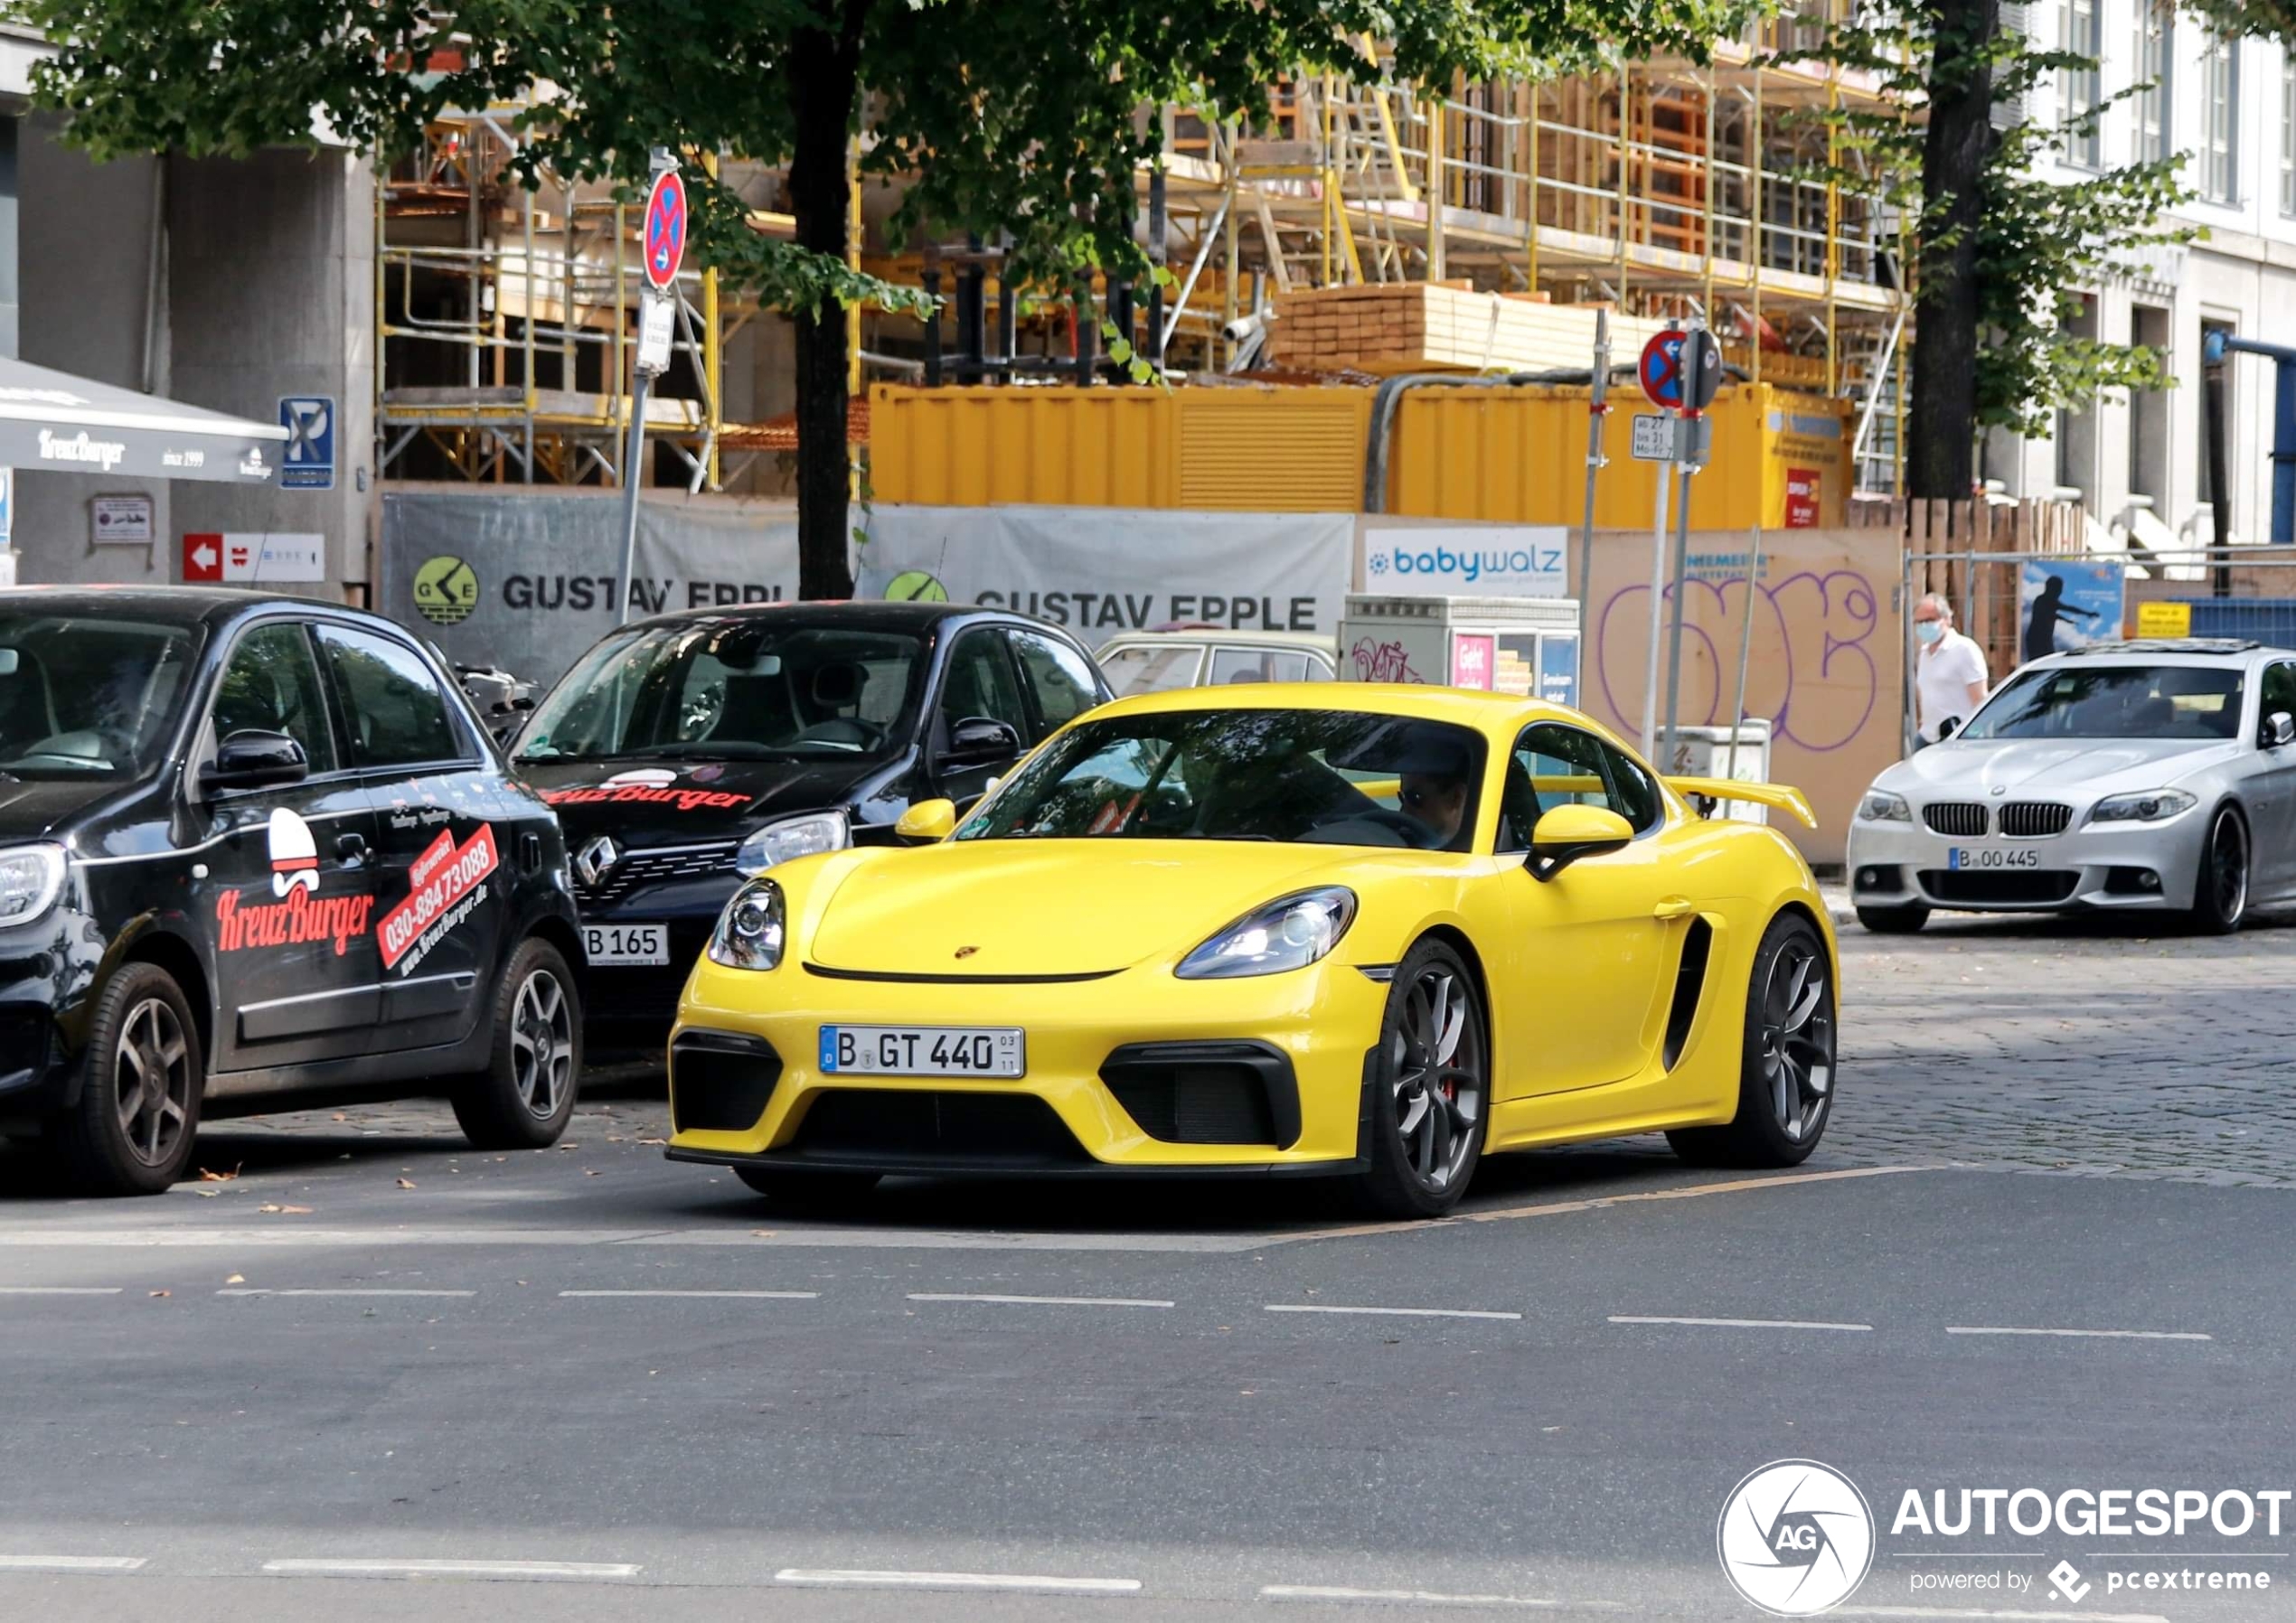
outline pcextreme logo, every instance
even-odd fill
[[[1746,1601],[1775,1616],[1798,1617],[1823,1613],[1849,1599],[1867,1576],[1874,1553],[1875,1521],[1861,1491],[1844,1475],[1813,1459],[1787,1459],[1766,1464],[1740,1481],[1727,1498],[1717,1525],[1717,1552],[1726,1576]]]

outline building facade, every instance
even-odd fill
[[[2100,60],[2095,74],[2067,76],[2036,95],[2031,117],[2055,118],[2131,86],[2150,86],[2108,109],[2095,137],[2058,167],[2057,179],[2131,162],[2183,155],[2185,182],[2197,195],[2176,218],[2205,233],[2192,244],[2131,257],[2124,274],[2086,294],[2083,334],[2165,348],[2176,386],[2059,415],[2054,435],[2028,440],[1996,432],[1983,447],[1982,473],[2013,493],[2078,498],[2103,531],[2156,546],[2213,544],[2222,510],[2209,487],[2203,347],[2211,329],[2272,342],[2296,343],[2296,57],[2276,42],[2225,39],[2193,16],[2142,0],[2056,0],[2025,14],[2037,43],[2075,50]],[[2239,543],[2268,539],[2274,378],[2271,361],[2236,355],[2226,367],[2225,405],[2230,511],[2221,529]]]

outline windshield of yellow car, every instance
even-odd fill
[[[1471,849],[1485,755],[1483,740],[1471,729],[1408,717],[1315,709],[1217,708],[1088,719],[1057,737],[1003,784],[955,833],[955,839],[1141,839],[1274,841],[1457,851]]]

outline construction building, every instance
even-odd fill
[[[1618,362],[1662,322],[1702,317],[1722,334],[1737,379],[1775,391],[1788,414],[1837,419],[1848,496],[1888,496],[1903,487],[1899,423],[1913,332],[1900,220],[1849,177],[1822,114],[1888,108],[1870,81],[1793,58],[1817,37],[1815,20],[1784,18],[1717,44],[1709,61],[1648,60],[1576,78],[1425,87],[1381,74],[1303,75],[1275,88],[1270,117],[1251,128],[1183,107],[1143,109],[1163,130],[1162,161],[1138,175],[1140,239],[1172,271],[1171,289],[1094,286],[1091,314],[1000,282],[995,241],[889,242],[896,185],[861,187],[854,262],[945,296],[938,327],[875,309],[852,313],[855,462],[867,468],[870,389],[989,384],[1125,386],[1125,369],[1106,364],[1097,319],[1113,314],[1179,389],[1245,381],[1360,390],[1397,371],[1552,373],[1588,365],[1596,311],[1608,311]],[[391,489],[615,491],[634,474],[652,491],[786,499],[795,440],[793,345],[788,320],[690,268],[675,360],[648,404],[644,465],[622,467],[636,328],[635,210],[601,187],[548,175],[530,192],[503,179],[518,140],[515,107],[462,112],[383,169],[336,150],[265,153],[239,163],[168,155],[97,167],[59,145],[53,124],[24,115],[24,70],[45,43],[18,29],[5,35],[14,243],[0,306],[17,305],[24,359],[265,419],[291,397],[330,401],[337,466],[325,487],[214,493],[151,490],[156,539],[143,555],[95,543],[80,475],[25,474],[16,530],[24,579],[171,578],[186,530],[232,528],[322,534],[333,586],[353,594],[375,577],[381,497]],[[2163,141],[2196,152],[2212,241],[2095,291],[2097,332],[2169,342],[2182,389],[2069,417],[2056,443],[1992,444],[1986,471],[2018,494],[2077,491],[2100,523],[2121,529],[2141,497],[2150,522],[2183,539],[2213,535],[2196,446],[2202,324],[2256,333],[2286,299],[2296,228],[2290,106],[2285,53],[2255,42],[2228,47],[2085,0],[2065,11],[2103,49],[2108,87],[2137,63],[2169,62],[2173,87],[2107,119],[2106,157]],[[2226,405],[2232,445],[2259,447],[2270,434],[2269,369],[2243,361]],[[2232,534],[2260,537],[2271,471],[2261,454],[2232,459]],[[781,175],[727,159],[762,231],[790,230]]]

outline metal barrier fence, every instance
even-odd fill
[[[1907,552],[1898,607],[1906,654],[1902,717],[1905,746],[1910,752],[1916,731],[1918,656],[1913,626],[1915,607],[1925,595],[1941,596],[1952,605],[1954,628],[1976,640],[1984,654],[1992,688],[2032,658],[2097,642],[2157,638],[2225,639],[2296,650],[2296,549],[2252,546],[2180,551],[1970,550]]]

